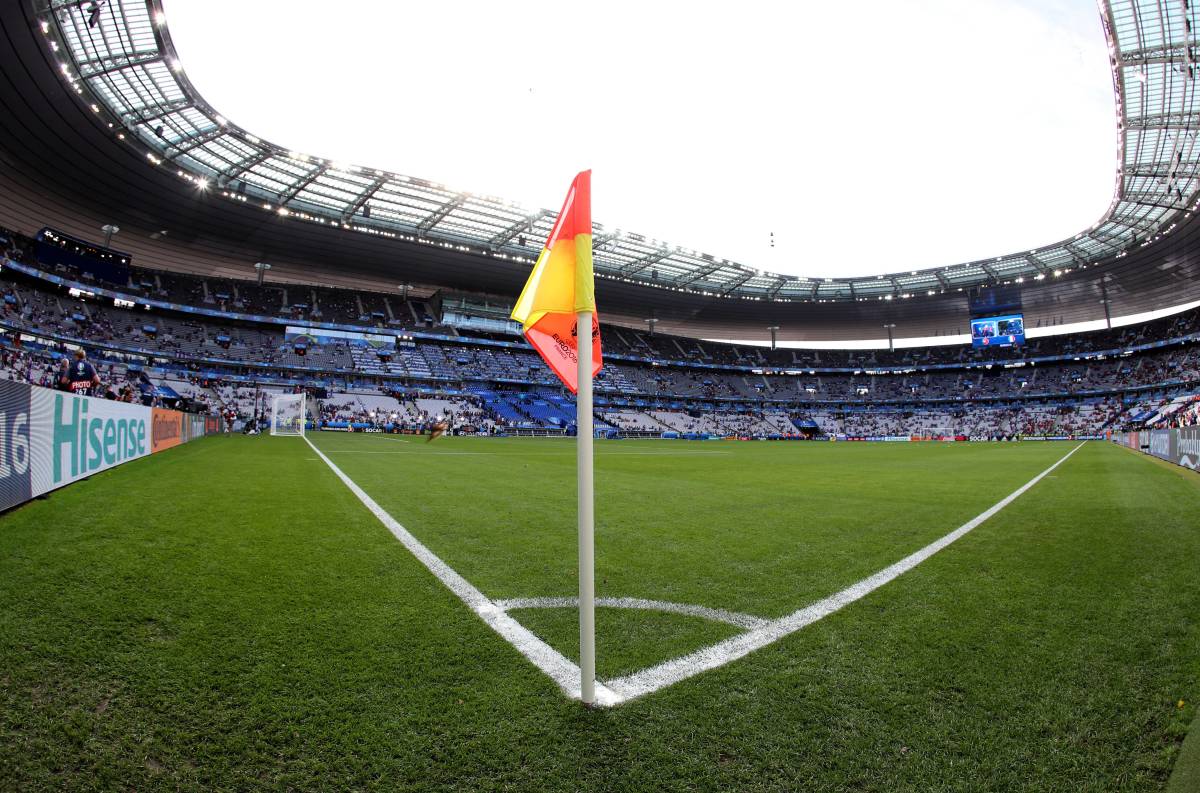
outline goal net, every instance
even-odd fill
[[[272,402],[270,434],[274,436],[303,436],[305,421],[305,393],[275,396]]]

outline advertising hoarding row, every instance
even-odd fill
[[[0,510],[4,510],[75,481],[123,463],[173,447],[203,435],[221,431],[220,419],[55,391],[23,383],[0,381]]]
[[[1128,447],[1193,470],[1200,470],[1200,426],[1182,428],[1139,431],[1114,435],[1114,441]]]

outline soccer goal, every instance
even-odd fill
[[[305,393],[281,395],[274,397],[272,401],[270,432],[271,436],[305,436]]]

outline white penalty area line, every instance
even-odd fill
[[[1080,443],[1056,462],[1009,495],[955,530],[890,566],[824,599],[767,624],[692,653],[626,676],[607,681],[606,685],[623,701],[642,696],[711,669],[717,668],[777,641],[821,619],[862,598],[918,565],[985,522],[1026,492],[1063,463],[1085,444]]]
[[[571,698],[580,699],[580,668],[512,618],[420,542],[331,461],[324,453],[305,437],[305,441],[334,473],[384,526],[436,577],[488,625],[556,683]],[[595,690],[597,705],[618,705],[620,700],[605,686],[598,682]]]

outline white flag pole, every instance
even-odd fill
[[[592,311],[578,311],[577,316],[577,458],[579,601],[581,700],[585,705],[592,705],[595,699],[594,557],[593,441],[592,378]]]

